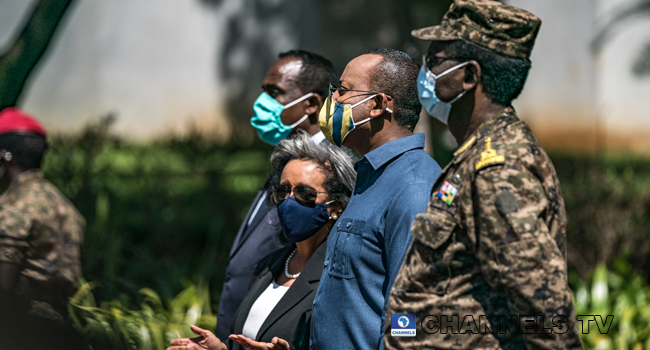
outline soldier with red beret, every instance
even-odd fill
[[[47,146],[45,129],[35,118],[16,108],[6,108],[0,112],[0,187],[4,192],[0,197],[0,337],[2,349],[72,349],[80,346],[79,337],[68,323],[67,301],[77,288],[77,280],[81,276],[80,251],[86,221],[69,200],[44,178],[40,168],[42,159]]]

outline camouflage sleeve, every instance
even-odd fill
[[[28,238],[30,231],[30,222],[20,210],[7,206],[2,206],[0,209],[0,262],[4,262],[13,263],[21,265],[25,262],[26,257],[26,253],[29,247]]]
[[[567,327],[567,323],[560,323],[556,316],[564,317],[568,320],[575,320],[570,289],[568,289],[566,265],[564,257],[550,233],[543,216],[548,206],[548,199],[540,181],[525,169],[520,168],[516,166],[499,166],[484,169],[477,174],[475,184],[477,191],[474,198],[478,225],[477,234],[479,242],[477,256],[481,263],[481,271],[487,282],[507,300],[510,313],[519,317],[521,331],[529,349],[548,349],[562,348],[566,338],[560,334],[562,330],[567,334],[565,327],[551,334],[541,330],[540,316],[543,316],[544,328],[551,329],[558,324]],[[523,328],[531,324],[531,328]]]

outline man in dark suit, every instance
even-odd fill
[[[255,113],[250,123],[257,129],[259,137],[266,142],[275,145],[290,134],[292,130],[301,129],[310,134],[315,142],[319,143],[325,140],[318,123],[318,115],[325,99],[328,95],[329,84],[337,82],[338,77],[332,63],[320,55],[301,50],[293,50],[280,54],[277,62],[268,70],[262,86],[263,92],[253,105]],[[277,216],[277,211],[266,204],[269,198],[269,190],[266,185],[257,195],[237,233],[232,247],[226,269],[226,276],[223,287],[219,306],[216,330],[215,334],[220,339],[227,339],[229,335],[233,316],[247,293],[254,270],[260,260],[268,254],[282,247],[281,243],[276,238],[280,228]]]

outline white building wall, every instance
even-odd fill
[[[29,80],[29,84],[22,97],[21,107],[40,118],[48,129],[55,131],[76,130],[91,118],[111,112],[116,113],[118,120],[115,131],[129,136],[144,137],[156,135],[169,130],[184,130],[192,120],[203,126],[224,125],[220,105],[216,58],[220,40],[219,16],[197,0],[78,0],[69,11],[57,34],[58,40],[52,43],[45,58]],[[18,27],[18,21],[24,17],[33,1],[8,0],[0,3],[0,20],[9,19],[0,26],[0,38],[5,46],[11,31]]]
[[[523,93],[514,104],[522,118],[530,124],[546,148],[568,148],[591,152],[626,149],[650,154],[650,119],[647,112],[650,108],[650,77],[640,79],[631,75],[631,63],[644,41],[650,39],[650,21],[637,21],[621,27],[600,53],[594,53],[589,46],[614,9],[629,2],[625,0],[508,0],[510,4],[530,11],[542,19],[542,26],[532,56],[533,67]]]
[[[78,130],[89,119],[114,111],[119,117],[115,132],[136,137],[149,137],[168,131],[183,131],[192,120],[207,128],[218,126],[225,135],[228,131],[222,106],[223,96],[237,87],[235,83],[220,83],[218,69],[224,48],[227,19],[235,13],[255,10],[246,8],[240,0],[225,0],[215,11],[197,0],[76,0],[45,57],[32,76],[23,96],[21,106],[41,119],[49,129],[56,131]],[[645,41],[650,39],[650,19],[639,19],[621,27],[600,53],[594,54],[588,46],[614,9],[633,0],[508,0],[507,2],[535,13],[544,21],[532,55],[533,67],[523,93],[515,104],[520,116],[527,121],[547,148],[569,148],[589,152],[624,149],[650,153],[650,78],[639,79],[631,75],[631,62]],[[0,47],[4,47],[35,0],[5,0],[0,3]],[[296,39],[275,34],[273,45],[289,48]],[[230,66],[247,65],[245,55],[230,55]],[[260,26],[252,17],[240,16],[251,32]]]

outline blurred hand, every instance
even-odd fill
[[[190,327],[193,332],[200,336],[192,338],[184,338],[174,339],[170,342],[172,346],[167,348],[167,350],[227,350],[227,346],[223,343],[211,332],[192,325]]]
[[[228,337],[244,347],[251,350],[290,350],[290,346],[287,341],[276,337],[273,338],[271,343],[259,342],[253,340],[242,335],[235,335],[233,334]]]

